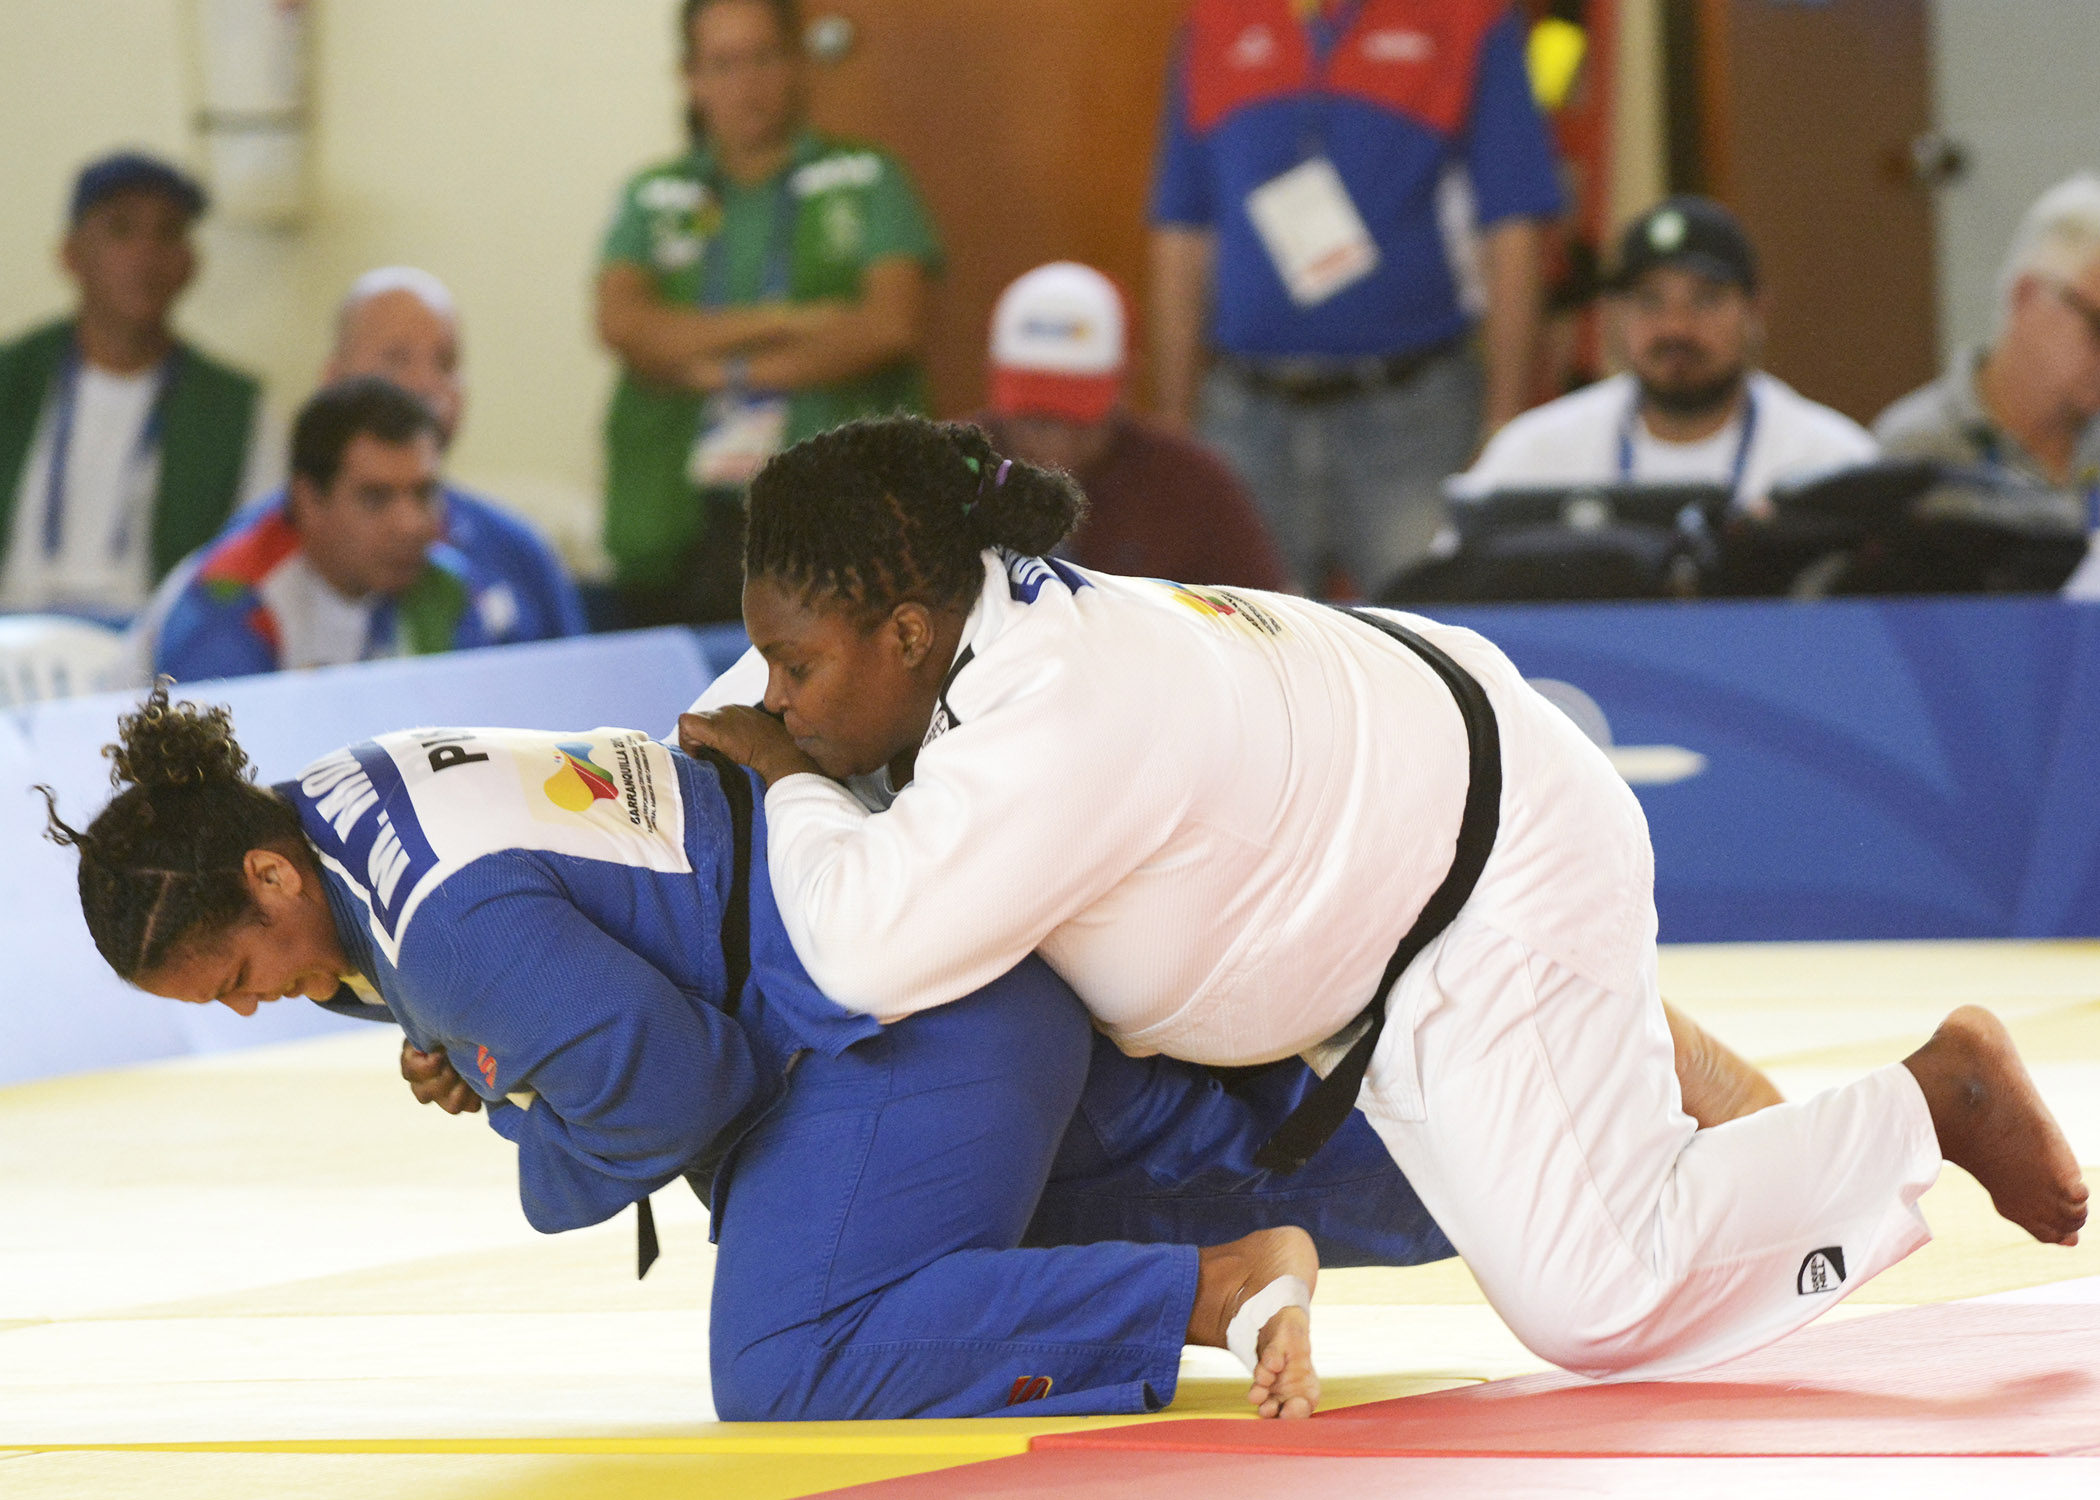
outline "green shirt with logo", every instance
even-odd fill
[[[627,263],[648,272],[664,300],[687,305],[749,306],[778,295],[783,278],[787,301],[857,300],[870,265],[903,256],[937,271],[941,252],[929,217],[901,164],[882,150],[805,131],[798,137],[790,164],[774,179],[748,186],[729,183],[704,143],[684,156],[646,169],[627,183],[603,247],[601,264]],[[622,373],[606,419],[606,541],[621,583],[663,583],[702,526],[702,498],[687,476],[687,460],[702,419],[705,397]],[[926,408],[924,372],[915,361],[904,361],[856,377],[791,393],[785,439],[790,444],[855,417]]]

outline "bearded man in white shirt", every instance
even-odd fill
[[[1525,413],[1501,429],[1453,489],[1471,499],[1504,489],[1592,483],[1717,484],[1731,489],[1737,509],[1764,515],[1774,482],[1871,461],[1878,455],[1874,440],[1860,425],[1756,368],[1766,319],[1753,248],[1735,216],[1712,200],[1687,196],[1670,198],[1630,225],[1622,239],[1611,292],[1616,334],[1628,370]]]

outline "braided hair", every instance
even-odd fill
[[[1047,554],[1071,533],[1085,514],[1086,501],[1070,475],[1002,458],[979,427],[896,415],[850,422],[794,445],[768,462],[750,485],[745,560],[746,579],[766,578],[787,586],[811,601],[832,597],[870,619],[880,619],[902,602],[964,608],[983,586],[982,549],[996,546],[1029,556]]]
[[[251,849],[304,847],[304,836],[295,809],[254,781],[248,757],[234,738],[228,709],[170,701],[164,678],[136,711],[119,718],[119,742],[105,747],[117,793],[83,831],[60,819],[53,790],[45,785],[48,839],[79,852],[78,886],[84,917],[97,949],[120,977],[135,983],[191,941],[215,937],[246,918],[254,908],[244,870]]]

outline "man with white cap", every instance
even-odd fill
[[[1129,412],[1124,403],[1129,321],[1126,302],[1111,278],[1088,266],[1063,260],[1035,268],[1007,287],[994,309],[989,354],[989,411],[981,420],[1001,452],[1028,463],[1070,471],[1088,497],[1089,515],[1066,550],[1076,563],[1114,573],[1277,590],[1292,587],[1286,567],[1250,496],[1226,464],[1201,445]]]

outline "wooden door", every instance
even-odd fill
[[[1813,398],[1867,423],[1894,399],[1938,373],[1936,278],[1931,200],[1911,171],[1911,146],[1933,123],[1927,0],[1678,0],[1673,7],[1673,107],[1696,94],[1700,126],[1695,139],[1675,130],[1673,176],[1679,189],[1709,192],[1740,213],[1759,251],[1773,304],[1765,366]]]
[[[991,305],[1006,283],[1037,264],[1059,258],[1081,259],[1117,278],[1141,308],[1145,265],[1145,205],[1167,62],[1185,0],[805,0],[805,19],[842,16],[854,27],[855,44],[844,61],[814,68],[813,114],[821,128],[873,140],[898,154],[910,167],[938,222],[948,259],[932,322],[929,364],[938,412],[965,415],[982,402],[984,349]]]

